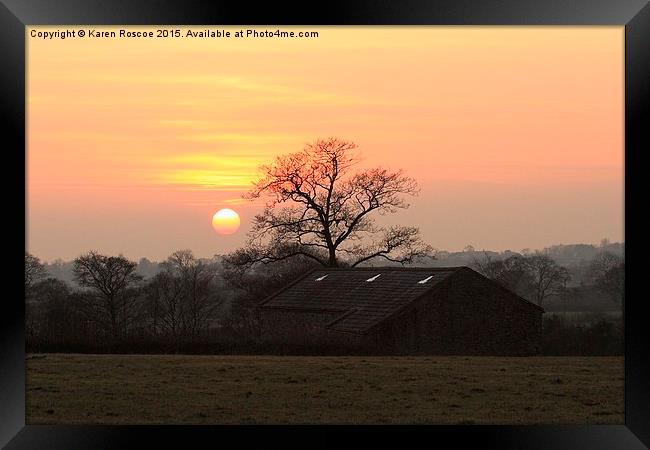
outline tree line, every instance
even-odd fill
[[[480,257],[475,257],[471,266],[480,273],[542,307],[546,306],[545,301],[550,297],[565,298],[575,296],[578,291],[584,287],[584,282],[579,286],[568,286],[572,275],[567,268],[559,264],[547,254],[538,251],[524,254],[516,254],[503,259],[496,259],[485,253]],[[624,257],[605,251],[597,253],[588,266],[587,273],[585,277],[589,286],[593,286],[610,300],[615,308],[622,309],[625,291],[624,287],[625,273],[625,266]]]
[[[78,257],[73,262],[74,285],[49,276],[43,263],[35,256],[25,252],[25,285],[27,345],[29,351],[81,351],[226,352],[274,351],[259,348],[255,341],[257,326],[253,307],[271,292],[284,286],[318,264],[308,258],[288,259],[269,264],[260,264],[247,271],[219,259],[206,260],[198,259],[188,250],[176,251],[160,264],[157,273],[147,279],[137,273],[137,263],[122,256],[108,256],[92,251]],[[486,256],[476,259],[475,270],[542,306],[549,298],[575,295],[580,287],[566,288],[567,271],[546,255],[539,252],[497,260]],[[592,324],[573,323],[559,316],[547,315],[544,320],[543,331],[544,352],[551,354],[610,354],[622,352],[622,323],[603,319]],[[624,259],[606,252],[600,252],[590,264],[591,286],[610,296],[613,305],[620,305],[624,292]]]
[[[47,276],[44,266],[35,256],[25,253],[25,289],[28,342],[99,346],[141,341],[182,342],[194,342],[205,337],[223,299],[220,284],[214,266],[198,259],[188,250],[173,252],[161,265],[161,271],[146,281],[136,271],[136,263],[122,256],[108,256],[92,251],[80,256],[74,260],[73,274],[78,287],[73,287],[63,281]]]

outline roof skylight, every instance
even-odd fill
[[[433,274],[432,276],[430,276],[422,280],[418,281],[418,284],[424,284],[431,280],[433,278]]]
[[[370,282],[374,281],[379,277],[380,277],[381,274],[378,274],[366,280],[366,282]]]

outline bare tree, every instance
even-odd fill
[[[214,272],[209,265],[195,258],[191,250],[181,250],[173,253],[165,262],[161,263],[164,272],[174,279],[180,289],[180,293],[182,301],[180,316],[185,334],[192,339],[197,338],[201,333],[206,331],[214,312],[220,303],[220,298],[213,292],[212,285],[214,278]]]
[[[256,263],[268,263],[298,256],[311,259],[324,266],[334,267],[343,264],[354,266],[375,258],[383,258],[393,262],[407,263],[418,257],[430,254],[431,247],[422,243],[417,227],[377,227],[372,215],[394,213],[409,206],[403,197],[417,195],[419,189],[415,180],[398,171],[376,168],[354,173],[350,171],[360,160],[354,152],[357,144],[335,138],[317,140],[299,152],[277,157],[273,163],[262,167],[263,175],[245,197],[249,199],[267,198],[268,202],[263,212],[255,217],[247,246],[230,255],[227,260],[250,267]]]
[[[471,266],[476,271],[493,280],[497,280],[500,274],[501,270],[503,266],[503,260],[495,259],[485,250],[482,257],[473,256]]]
[[[244,338],[255,336],[257,331],[257,314],[255,314],[255,306],[264,298],[302,276],[320,264],[312,259],[301,256],[297,256],[268,264],[261,264],[249,269],[243,264],[225,262],[223,268],[223,276],[227,285],[235,290],[231,305],[229,325],[232,330],[239,333]]]
[[[27,297],[30,293],[32,288],[35,283],[47,277],[47,273],[44,266],[41,262],[39,258],[25,251],[25,296]]]
[[[147,285],[146,290],[146,295],[154,334],[158,334],[159,330],[165,335],[177,338],[183,333],[183,298],[184,288],[182,279],[171,274],[167,271],[161,271],[152,278]]]
[[[73,272],[75,279],[80,286],[89,288],[91,295],[87,297],[91,304],[89,304],[91,315],[107,329],[114,340],[124,335],[130,323],[134,320],[137,298],[137,293],[132,288],[143,278],[135,272],[137,264],[121,256],[115,257],[105,256],[92,251],[75,259]]]
[[[61,343],[67,340],[82,338],[78,329],[79,319],[79,310],[78,305],[71,296],[71,290],[64,281],[49,277],[33,285],[33,295],[34,301],[26,303],[26,329],[29,333],[28,338],[32,339],[37,338],[52,343]]]
[[[594,285],[611,299],[616,302],[621,304],[624,299],[625,271],[625,263],[623,258],[612,253],[603,251],[596,256],[590,265],[589,270],[593,280]]]
[[[569,274],[567,269],[558,265],[551,257],[540,252],[536,252],[525,257],[523,261],[528,272],[532,278],[532,286],[533,290],[532,295],[534,300],[539,306],[543,306],[543,302],[548,296],[559,293],[569,278]]]
[[[474,258],[472,266],[480,273],[524,297],[530,297],[534,280],[526,263],[526,257],[519,255],[513,255],[504,259],[496,259],[492,257],[485,251],[482,258]]]

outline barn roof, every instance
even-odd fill
[[[329,329],[342,332],[363,333],[431,290],[458,271],[466,268],[461,267],[443,268],[412,268],[378,267],[346,269],[338,268],[317,268],[283,289],[264,300],[258,307],[266,309],[297,310],[319,312],[341,312],[339,316],[327,325]]]
[[[475,272],[466,267],[428,268],[374,267],[362,268],[316,268],[278,292],[268,297],[257,306],[264,309],[339,313],[336,318],[325,326],[334,331],[362,334],[408,305],[425,294],[434,290],[443,282],[461,270]],[[522,302],[536,309],[544,309],[518,296]],[[509,291],[498,284],[485,278],[498,289]]]

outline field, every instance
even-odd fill
[[[27,356],[26,421],[30,424],[305,424],[327,423],[348,424],[619,424],[624,423],[624,366],[622,357],[542,357],[520,358],[481,357],[317,357],[33,354]]]

